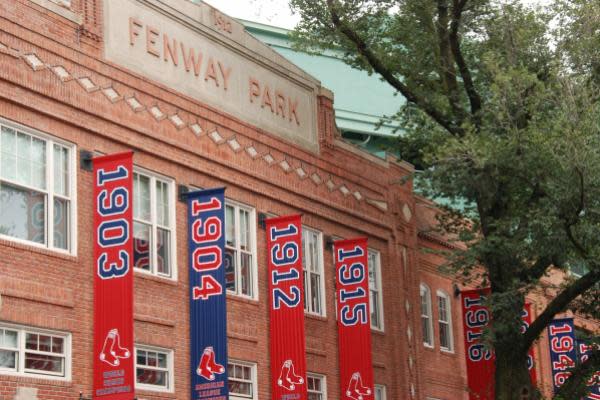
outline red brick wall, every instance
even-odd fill
[[[82,27],[27,0],[0,1],[0,116],[65,140],[81,149],[110,153],[133,148],[135,164],[172,178],[176,183],[204,187],[226,185],[228,198],[256,207],[257,212],[304,213],[303,222],[327,235],[346,237],[368,235],[371,247],[381,252],[385,332],[373,332],[373,357],[376,383],[386,385],[388,399],[409,399],[412,384],[419,399],[419,373],[407,363],[409,356],[416,360],[419,349],[414,334],[409,341],[406,331],[418,332],[415,297],[417,248],[413,198],[410,185],[400,185],[400,180],[411,168],[393,161],[374,161],[336,143],[330,98],[320,97],[319,136],[323,153],[315,155],[278,138],[276,133],[262,131],[238,119],[102,60],[101,0],[76,0],[71,7],[84,18]],[[72,336],[72,381],[64,382],[0,375],[0,397],[12,398],[18,386],[39,388],[39,399],[72,399],[91,392],[93,287],[91,262],[92,174],[77,167],[77,255],[69,256],[0,239],[0,291],[3,300],[0,321],[70,332]],[[135,272],[135,342],[174,349],[175,359],[175,393],[138,392],[142,398],[189,398],[189,367],[187,247],[184,203],[176,203],[177,266],[179,275],[175,282]],[[229,357],[258,363],[259,399],[270,399],[265,241],[265,231],[257,230],[258,246],[259,300],[254,302],[228,295]],[[334,298],[334,279],[331,249],[324,250],[327,317],[306,317],[308,371],[326,374],[328,398],[339,398],[337,343]],[[157,121],[147,110],[155,104],[168,116],[177,113],[188,125],[197,122],[204,131],[198,138],[187,126],[180,130],[167,118]],[[226,142],[217,144],[206,135],[216,129],[225,140],[234,137],[243,147],[235,153]],[[270,166],[260,157],[253,159],[243,149],[252,145],[261,156],[269,152],[277,162]],[[111,103],[100,89],[112,86],[122,97]],[[309,175],[317,172],[323,183],[301,178],[294,170],[300,167]],[[132,95],[147,108],[135,112],[124,100]],[[88,93],[77,80],[87,76],[98,88]],[[50,68],[61,65],[70,75],[63,82]],[[26,60],[31,53],[45,65],[35,71]],[[293,169],[287,173],[276,164],[285,158]],[[352,192],[346,195],[338,189],[343,184]],[[324,183],[330,179],[335,183],[333,191]],[[406,312],[407,299],[412,308]],[[401,248],[406,248],[406,262]]]

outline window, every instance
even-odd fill
[[[135,350],[136,354],[136,387],[141,389],[169,391],[173,390],[172,382],[173,362],[172,351],[144,346],[136,346]]]
[[[374,384],[374,400],[386,400],[386,387],[383,385]]]
[[[453,340],[451,316],[450,299],[446,293],[441,291],[437,291],[438,307],[438,318],[440,342],[440,349],[448,351],[453,351]]]
[[[425,346],[429,347],[433,347],[433,336],[431,300],[431,293],[429,287],[423,284],[420,285],[421,314],[422,328],[423,342]]]
[[[0,373],[24,375],[38,375],[46,377],[68,378],[70,374],[70,359],[69,355],[70,345],[70,336],[63,334],[16,327],[0,326]]]
[[[135,171],[133,178],[133,208],[134,230],[134,266],[139,269],[160,276],[174,278],[175,263],[172,250],[175,246],[174,223],[174,198],[172,181],[157,177],[145,172]]]
[[[226,242],[225,259],[226,281],[227,290],[237,295],[248,297],[255,298],[256,261],[255,238],[255,214],[254,209],[237,204],[228,200],[225,208]]]
[[[74,191],[73,186],[73,147],[56,140],[32,134],[23,129],[0,124],[0,235],[52,249],[72,252],[73,241],[72,221],[75,215],[73,208]]]
[[[369,278],[371,321],[371,328],[379,330],[383,330],[383,311],[381,287],[381,277],[380,256],[379,252],[372,250],[368,250],[368,262]]]
[[[228,383],[229,393],[231,397],[239,398],[256,399],[256,364],[249,363],[238,361],[228,361]]]
[[[321,375],[307,373],[307,382],[308,400],[327,400],[326,391],[326,385],[325,376]]]
[[[324,287],[323,270],[323,258],[322,233],[302,226],[302,237],[303,255],[302,259],[303,265],[303,274],[305,294],[304,299],[304,309],[309,313],[320,315],[325,315],[323,300]]]

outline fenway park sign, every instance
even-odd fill
[[[206,4],[196,4],[186,1],[164,0],[104,0],[105,58],[175,90],[232,115],[311,150],[318,150],[316,124],[316,97],[317,83],[245,32],[239,23],[233,21]]]

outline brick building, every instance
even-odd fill
[[[339,398],[332,239],[368,236],[374,374],[376,399],[466,399],[462,330],[452,280],[436,271],[441,261],[419,249],[447,245],[443,240],[421,233],[434,205],[414,195],[410,182],[404,182],[413,167],[394,158],[380,159],[342,140],[335,126],[332,93],[308,74],[244,31],[242,25],[206,5],[179,0],[8,0],[0,4],[0,399],[75,399],[92,393],[93,287],[92,252],[92,175],[89,169],[89,155],[134,150],[134,235],[136,244],[134,309],[138,399],[189,399],[189,335],[186,204],[178,199],[180,189],[226,186],[227,252],[231,260],[227,294],[231,398],[270,399],[266,240],[261,222],[267,215],[303,214],[304,229],[306,352],[310,398]]]

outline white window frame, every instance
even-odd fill
[[[328,399],[327,394],[327,383],[326,376],[324,375],[315,373],[307,372],[307,381],[309,377],[310,378],[317,379],[321,381],[321,385],[322,391],[320,392],[312,391],[308,390],[308,381],[307,384],[307,393],[321,393],[322,397],[323,400],[327,400]]]
[[[0,238],[10,241],[49,250],[54,252],[76,256],[77,252],[77,188],[76,184],[77,180],[77,158],[76,160],[77,149],[76,145],[56,137],[0,117],[0,124],[16,131],[19,131],[32,137],[45,141],[46,161],[46,175],[45,177],[46,189],[41,189],[33,187],[1,178],[1,170],[0,173],[0,186],[3,181],[17,187],[36,192],[41,193],[46,196],[45,225],[45,233],[46,243],[43,244],[24,239],[18,238],[8,235],[0,234]],[[62,199],[68,199],[69,203],[68,244],[66,249],[54,247],[54,212],[53,201],[55,197]],[[62,146],[69,150],[69,176],[68,189],[69,197],[54,193],[54,144]]]
[[[373,322],[371,318],[371,329],[374,330],[384,332],[384,318],[383,297],[382,293],[381,260],[381,253],[374,249],[369,248],[368,251],[367,260],[369,261],[371,255],[374,255],[376,262],[374,266],[368,265],[369,270],[374,267],[376,275],[375,283],[377,288],[377,296],[379,305],[378,312],[378,317],[381,325],[377,326],[373,325]],[[371,303],[372,293],[371,295],[372,290],[370,286],[370,279],[369,281],[369,298],[370,310],[372,307]]]
[[[133,271],[175,281],[177,280],[177,250],[176,235],[177,237],[175,183],[173,179],[138,166],[134,166],[133,171],[134,174],[142,175],[150,179],[150,201],[151,223],[133,218],[134,223],[139,222],[145,225],[150,225],[151,229],[150,258],[151,256],[150,267],[150,271],[135,267]],[[156,194],[156,180],[167,182],[169,199],[169,209],[170,249],[169,259],[171,275],[162,274],[156,272],[158,256],[154,245],[157,238],[157,231],[158,227],[156,205],[157,201]],[[132,208],[133,204],[135,194],[132,197]],[[132,237],[134,227],[132,225]]]
[[[234,248],[236,256],[235,265],[236,265],[235,274],[236,290],[234,291],[227,289],[227,293],[231,295],[257,301],[259,297],[258,290],[257,236],[256,217],[256,208],[227,198],[225,200],[225,207],[229,206],[234,208],[234,232],[236,245],[240,244],[239,215],[239,209],[249,212],[249,219],[250,245],[252,277],[251,282],[251,295],[247,295],[240,292],[238,283],[241,282],[241,250],[238,248]],[[232,248],[227,245],[227,241],[225,241],[226,248]]]
[[[387,396],[386,389],[386,385],[376,384],[374,386],[374,394],[373,399],[376,400],[386,400]],[[382,394],[381,395],[380,399],[377,399],[377,394],[378,392]]]
[[[17,349],[9,349],[16,351],[18,359],[16,365],[16,369],[10,369],[0,368],[0,376],[5,375],[25,377],[48,380],[71,381],[72,367],[71,333],[29,327],[11,324],[6,324],[2,323],[0,326],[1,329],[17,331]],[[48,373],[36,372],[36,370],[25,370],[25,353],[39,353],[53,356],[57,356],[57,353],[35,351],[26,349],[26,333],[41,335],[45,335],[63,338],[64,371],[64,375],[59,375]]]
[[[430,348],[434,348],[434,342],[435,344],[433,329],[433,322],[432,307],[431,292],[430,288],[426,284],[422,283],[420,285],[420,305],[419,305],[421,328],[423,325],[422,321],[424,316],[428,318],[428,324],[427,324],[430,336],[431,342],[427,342],[425,332],[422,332],[423,340],[423,346]],[[424,315],[422,308],[423,296],[426,296],[427,315]]]
[[[257,364],[255,363],[240,360],[232,359],[228,359],[228,370],[229,368],[229,364],[235,364],[247,367],[250,367],[251,371],[251,380],[250,382],[252,386],[252,397],[242,396],[230,393],[229,396],[230,399],[257,400],[258,396],[257,371]],[[228,378],[228,381],[232,379]]]
[[[175,388],[174,373],[174,350],[140,344],[135,344],[134,373],[134,384],[136,389],[158,392],[169,393],[173,393]],[[167,367],[166,369],[168,382],[167,387],[163,387],[156,385],[152,385],[140,383],[137,382],[137,370],[138,366],[137,361],[137,356],[138,350],[153,352],[162,353],[167,355]],[[165,371],[165,369],[157,367],[156,368],[140,365],[139,368],[154,369],[161,371]]]
[[[450,353],[454,353],[454,346],[452,316],[452,306],[450,296],[445,291],[441,290],[437,290],[436,293],[437,306],[438,316],[438,328],[440,331],[440,350],[446,352]],[[447,324],[449,346],[447,347],[442,345],[441,338],[441,332],[440,325],[443,324]],[[440,298],[444,299],[446,303],[446,313],[447,321],[441,319],[440,304]]]
[[[304,309],[307,314],[320,316],[322,317],[326,317],[325,285],[323,253],[323,234],[319,231],[302,225],[302,235],[304,240],[307,240],[304,236],[305,234],[312,233],[317,235],[317,247],[318,255],[317,253],[318,270],[317,272],[307,271],[305,267],[308,254],[308,246],[303,246],[303,281],[305,272],[307,275],[306,283],[304,290],[305,302],[306,306]],[[320,276],[319,288],[320,294],[319,298],[320,304],[320,312],[315,312],[312,308],[310,300],[312,293],[312,289],[310,283],[310,274],[316,274]]]

